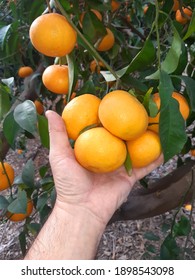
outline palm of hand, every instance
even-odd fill
[[[47,114],[50,127],[50,161],[57,191],[57,199],[66,204],[72,204],[77,212],[80,207],[87,209],[93,215],[104,223],[106,224],[114,213],[126,199],[135,182],[147,174],[162,163],[162,157],[155,162],[145,168],[135,170],[134,169],[130,177],[126,172],[124,166],[113,172],[102,174],[97,174],[87,171],[86,169],[79,165],[74,156],[74,152],[70,146],[62,119],[52,111]]]

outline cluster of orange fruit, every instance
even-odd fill
[[[175,13],[175,17],[176,21],[182,24],[183,25],[184,25],[188,22],[189,22],[192,16],[192,10],[190,6],[186,7],[181,7],[181,10],[180,7],[179,0],[174,0],[174,5],[173,3],[172,11],[176,12]],[[143,7],[143,11],[145,15],[146,14],[149,7],[150,6],[146,5]]]
[[[179,0],[174,0],[174,4],[172,9],[175,13],[175,17],[176,21],[177,21],[183,25],[185,25],[189,20],[190,22],[190,20],[192,16],[192,10],[190,6],[188,7],[182,7],[182,12],[180,9],[179,4]]]
[[[32,45],[41,53],[47,56],[52,57],[62,57],[72,52],[72,51],[76,44],[77,38],[77,34],[73,27],[69,24],[65,17],[59,14],[55,13],[51,13],[47,14],[44,14],[35,19],[30,27],[29,34]],[[59,94],[67,94],[69,87],[69,73],[67,65],[49,65],[43,73],[42,78],[43,83],[47,89],[54,93]],[[106,28],[107,33],[100,41],[97,46],[97,50],[101,52],[110,50],[113,46],[115,42],[115,38],[113,32],[108,28]],[[120,7],[120,3],[116,1],[111,1],[112,11],[114,11]],[[94,9],[91,9],[91,13],[92,11],[101,22],[102,20],[102,16],[100,12]],[[86,13],[84,11],[80,17],[80,21],[79,21],[81,28],[84,17]]]
[[[145,166],[159,157],[161,150],[160,140],[158,135],[151,131],[147,130],[148,124],[148,115],[143,105],[138,100],[138,99],[127,92],[122,90],[117,90],[107,93],[102,100],[91,94],[84,94],[74,98],[65,107],[62,113],[62,117],[65,123],[69,139],[75,140],[74,151],[76,159],[82,166],[91,171],[99,173],[110,172],[115,170],[124,164],[127,156],[127,150],[129,152],[133,167],[140,167]]]
[[[13,184],[15,176],[15,173],[13,168],[9,163],[5,162],[4,163],[0,163],[0,191],[3,191],[10,188]],[[26,213],[11,213],[7,211],[6,214],[7,218],[12,221],[15,222],[21,221],[25,219],[29,216],[30,216],[33,210],[33,204],[32,200],[29,200],[27,204],[27,206]]]
[[[113,171],[123,165],[126,159],[128,151],[133,168],[138,168],[146,166],[151,163],[159,157],[161,153],[161,145],[159,135],[159,122],[160,112],[154,117],[149,117],[143,105],[138,100],[138,99],[127,92],[122,90],[115,90],[105,95],[102,100],[91,94],[84,94],[74,98],[65,107],[62,113],[62,117],[64,121],[69,138],[75,140],[74,150],[76,159],[82,166],[91,171],[100,173]],[[179,107],[181,114],[185,120],[188,118],[190,110],[187,102],[183,95],[174,91],[171,96],[178,101]],[[160,98],[159,93],[155,93],[152,98],[160,110]]]

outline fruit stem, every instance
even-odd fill
[[[55,0],[56,5],[58,9],[59,9],[63,16],[65,16],[70,25],[74,28],[78,35],[81,39],[87,46],[91,51],[92,52],[94,57],[97,61],[101,61],[105,66],[112,74],[116,79],[117,80],[119,80],[120,79],[117,74],[107,62],[102,58],[94,47],[84,36],[71,20],[66,12],[59,2],[58,0]]]
[[[155,0],[156,13],[155,20],[156,33],[157,41],[157,51],[158,65],[159,72],[161,69],[161,64],[160,53],[161,55],[160,46],[160,42],[159,27],[158,21],[159,19],[159,5],[158,0]]]

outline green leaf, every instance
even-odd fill
[[[7,57],[8,56],[16,52],[18,52],[19,35],[18,28],[18,21],[14,22],[13,21],[11,28],[10,33],[6,42],[5,49]]]
[[[153,90],[152,86],[151,89],[150,87],[144,96],[143,104],[147,111],[149,116],[151,117],[155,117],[156,116],[158,112],[158,108],[156,104],[151,97],[151,94]]]
[[[41,228],[41,225],[37,223],[29,223],[31,224],[27,224],[27,227],[30,232],[34,235],[37,235]]]
[[[6,210],[9,204],[8,200],[4,197],[5,196],[0,195],[0,210]]]
[[[19,240],[20,246],[23,256],[25,256],[26,252],[26,235],[25,231],[22,231],[19,235]]]
[[[85,12],[82,24],[83,28],[83,31],[85,35],[92,43],[96,43],[96,41],[100,38],[101,38],[107,34],[104,24],[102,23],[92,11]]]
[[[147,39],[144,45],[140,51],[133,59],[130,64],[123,68],[117,71],[115,71],[118,77],[121,78],[126,74],[133,73],[131,72],[138,71],[144,69],[148,66],[154,61],[155,57],[155,49],[151,40],[149,39]],[[111,81],[115,81],[116,79],[110,71],[100,71],[104,78],[107,82]]]
[[[173,37],[172,44],[166,56],[164,61],[161,64],[161,70],[169,74],[174,72],[177,68],[178,67],[179,59],[181,55],[182,51],[182,41],[178,32],[175,27],[172,27],[174,32]],[[159,77],[160,73],[158,69],[157,71],[149,76],[146,77],[146,79],[159,79]]]
[[[92,80],[87,80],[89,81],[86,81],[81,89],[77,92],[77,96],[83,94],[87,92],[87,93],[96,94],[96,89],[94,84]]]
[[[52,207],[53,208],[55,204],[56,200],[56,195],[57,197],[56,190],[57,189],[53,188],[50,195],[50,199]]]
[[[163,242],[161,246],[160,253],[160,259],[163,260],[175,260],[179,259],[179,255],[181,250],[180,249],[177,244],[175,239],[170,235],[168,235]]]
[[[136,92],[140,91],[145,94],[145,93],[148,89],[148,88],[145,84],[141,82],[139,77],[139,79],[135,79],[137,78],[131,76],[130,74],[127,74],[122,77],[122,84],[128,85],[129,88],[134,88]]]
[[[43,13],[45,5],[45,0],[40,0],[38,1],[32,1],[31,4],[29,16],[29,19],[30,23]]]
[[[15,147],[15,140],[18,134],[21,130],[20,126],[17,124],[15,120],[13,115],[13,111],[11,111],[5,118],[3,122],[3,131],[4,135],[6,138],[10,146],[14,149]]]
[[[190,233],[191,229],[191,225],[189,219],[187,217],[183,216],[181,216],[180,220],[176,223],[174,224],[173,231],[175,236],[186,236]]]
[[[14,113],[14,117],[15,121],[19,124],[19,126],[30,133],[35,136],[37,132],[37,115],[35,106],[33,102],[29,100],[27,100],[20,104],[15,108]]]
[[[144,238],[145,238],[151,241],[159,241],[160,239],[160,237],[152,232],[145,232],[144,234]]]
[[[38,128],[41,141],[42,145],[47,148],[49,149],[49,137],[48,122],[47,118],[43,116],[39,115],[37,116],[38,120]]]
[[[3,84],[4,84],[11,90],[13,88],[14,84],[14,77],[9,77],[11,78],[3,79],[2,80]]]
[[[155,246],[151,244],[147,244],[146,246],[146,250],[151,253],[156,253],[157,250]]]
[[[41,212],[46,204],[47,204],[48,196],[48,195],[46,192],[42,194],[38,197],[36,208],[39,212]]]
[[[186,86],[186,90],[189,97],[190,103],[190,104],[192,111],[195,111],[195,93],[194,95],[195,91],[195,80],[189,77],[185,76],[180,76],[180,79],[184,82]]]
[[[39,168],[39,173],[41,177],[41,178],[45,178],[44,177],[46,174],[48,170],[48,166],[44,166],[46,165],[42,166]]]
[[[187,140],[185,129],[185,122],[179,110],[179,103],[172,97],[172,93],[174,90],[171,79],[168,74],[162,71],[160,74],[160,81],[159,90],[161,102],[159,127],[161,143],[165,162],[167,161],[175,155],[181,152],[182,149]]]
[[[135,71],[143,70],[144,69],[148,66],[153,62],[155,58],[155,54],[156,52],[153,44],[151,40],[149,39],[147,39],[144,45],[140,51],[134,58],[128,66],[126,72],[127,73],[131,73]]]
[[[66,57],[68,65],[69,82],[69,88],[68,92],[67,101],[68,102],[70,101],[71,95],[74,90],[78,74],[77,72],[78,72],[76,68],[76,64],[73,57],[73,53],[70,54],[66,56]]]
[[[2,84],[0,84],[0,121],[4,118],[6,113],[10,110],[11,105],[9,96],[10,92],[10,89],[6,86]]]
[[[29,159],[24,167],[22,171],[22,177],[23,183],[27,186],[31,188],[34,188],[34,183],[35,173],[34,164],[32,160],[33,159]]]
[[[124,164],[126,171],[127,172],[130,177],[132,173],[132,164],[129,152],[128,153],[128,149],[127,152],[126,158]]]
[[[24,191],[19,191],[18,194],[17,198],[10,203],[7,209],[9,212],[13,213],[17,213],[26,214],[27,212],[27,196],[25,191],[23,190]]]
[[[192,17],[190,23],[188,27],[188,29],[184,37],[183,36],[183,40],[185,40],[191,36],[195,31],[195,9],[192,15]]]
[[[69,11],[71,8],[71,6],[68,0],[59,0],[60,4],[61,4],[65,11]]]
[[[5,45],[6,39],[6,38],[11,27],[11,24],[8,25],[1,28],[0,29],[0,49],[3,50]]]
[[[185,69],[187,65],[188,61],[188,52],[187,47],[183,41],[182,44],[181,48],[182,52],[179,59],[178,65],[176,69],[173,73],[175,75],[181,75]]]

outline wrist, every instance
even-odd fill
[[[87,209],[81,206],[68,204],[62,202],[57,200],[54,207],[52,214],[54,216],[58,219],[58,223],[61,223],[61,232],[64,228],[65,240],[65,244],[64,244],[66,252],[70,252],[69,253],[68,259],[91,259],[95,257],[96,251],[101,238],[103,233],[105,229],[105,224],[101,221]]]

